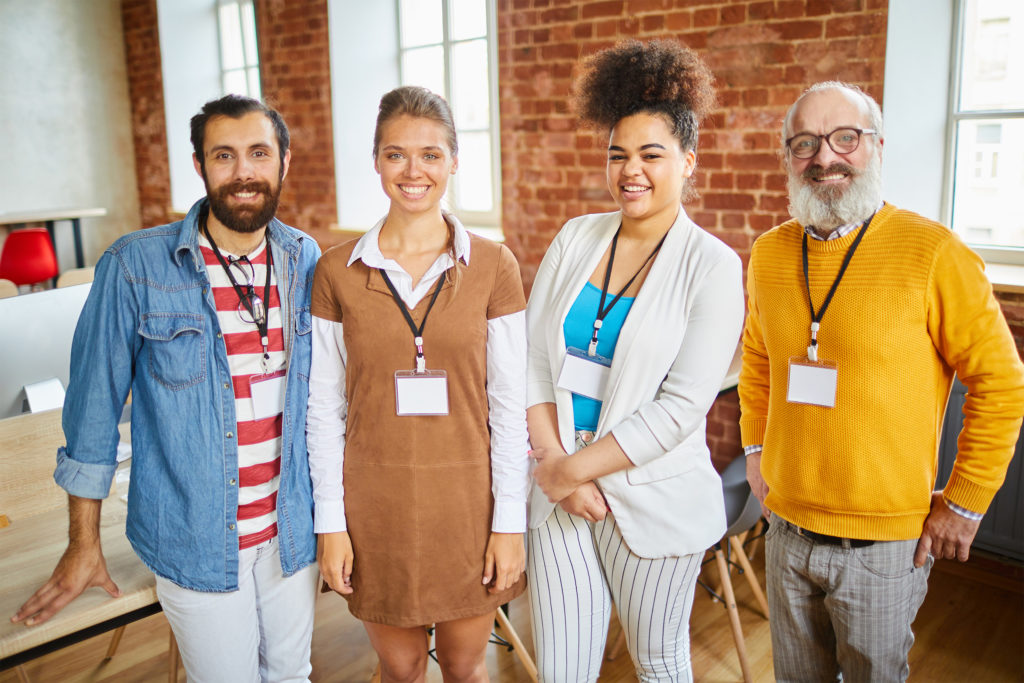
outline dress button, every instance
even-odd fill
[[[233,438],[234,434],[230,431],[226,433],[226,438]]]
[[[229,530],[234,530],[236,525],[234,523],[230,523],[228,526]]]
[[[216,336],[219,340],[223,336],[221,332],[218,332]]]
[[[229,480],[229,484],[233,486],[234,484],[235,486],[236,480],[233,478]]]
[[[230,386],[231,385],[227,382],[226,381],[223,385],[224,390],[225,389],[228,389]]]

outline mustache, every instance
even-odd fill
[[[232,194],[238,193],[251,192],[267,195],[271,194],[271,187],[269,183],[265,181],[251,181],[247,182],[241,181],[234,181],[218,189],[216,193],[220,198],[225,198]]]
[[[824,177],[836,173],[842,173],[854,177],[860,175],[860,171],[854,167],[843,163],[834,163],[826,168],[818,164],[815,164],[807,168],[800,176],[807,180],[819,180]]]

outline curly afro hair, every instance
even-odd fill
[[[578,79],[574,92],[575,109],[582,120],[592,126],[610,131],[621,119],[642,112],[664,114],[671,123],[672,131],[685,151],[696,148],[698,124],[715,105],[714,77],[696,52],[676,41],[656,40],[645,43],[630,39],[597,53],[586,61],[583,75]]]

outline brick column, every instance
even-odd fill
[[[263,98],[284,116],[291,134],[291,169],[285,181],[278,217],[286,223],[315,234],[321,233],[337,222],[337,214],[332,126],[327,0],[255,0]]]
[[[150,227],[167,223],[174,219],[171,213],[171,193],[157,13],[156,0],[122,0],[122,11],[129,93],[131,103],[133,136],[140,209],[140,227]]]

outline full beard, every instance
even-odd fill
[[[881,162],[877,156],[872,158],[864,170],[860,170],[845,164],[833,164],[826,169],[818,165],[811,166],[799,175],[792,172],[788,174],[789,208],[790,214],[804,226],[812,226],[820,233],[828,233],[843,225],[864,221],[875,212],[881,202]],[[834,172],[843,172],[850,176],[850,185],[845,188],[829,185],[817,186],[816,179]]]
[[[252,233],[266,226],[276,213],[281,193],[281,183],[274,187],[266,182],[246,182],[236,181],[214,189],[207,186],[207,194],[212,214],[228,229],[241,233]],[[264,198],[261,206],[250,208],[234,208],[229,204],[231,195],[240,192],[256,192]]]

